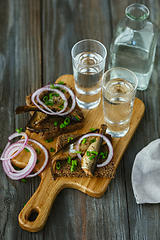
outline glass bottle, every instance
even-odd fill
[[[149,11],[147,7],[141,4],[132,4],[126,8],[125,12],[126,16],[121,20],[117,26],[110,48],[109,68],[118,67],[122,67],[127,68],[134,72],[138,79],[138,90],[143,90],[147,89],[152,72],[155,56],[156,46],[158,34],[157,28],[147,19],[149,16]]]

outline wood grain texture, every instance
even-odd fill
[[[101,197],[106,190],[111,180],[110,178],[106,179],[100,178],[93,178],[59,177],[53,182],[50,167],[50,161],[48,165],[44,170],[41,175],[41,182],[36,192],[25,206],[19,215],[19,223],[22,228],[28,231],[32,232],[36,232],[40,230],[44,227],[54,201],[59,192],[64,188],[74,188],[83,192],[93,197]],[[122,157],[131,139],[143,116],[145,108],[143,102],[139,99],[136,98],[135,101],[133,112],[131,120],[130,128],[127,134],[122,138],[113,138],[113,142],[114,156],[113,160],[115,164],[115,168],[117,168]],[[75,134],[82,134],[88,132],[90,128],[97,128],[104,122],[103,113],[103,105],[101,100],[100,105],[96,108],[92,110],[82,110],[85,119],[83,128],[75,132]],[[34,133],[29,133],[27,130],[27,134],[29,138],[37,140],[41,143],[49,150],[51,146],[55,149],[56,143],[56,137],[52,143],[46,143],[39,135]],[[18,167],[25,167],[22,165],[28,163],[28,155],[24,150],[17,158],[13,160],[14,165]],[[57,82],[61,81],[66,83],[74,89],[74,79],[73,75],[63,75],[57,79]],[[30,215],[35,211],[38,215],[36,219],[31,221],[29,219]],[[41,160],[43,163],[44,156],[38,156],[40,166],[42,165]]]
[[[126,6],[133,2],[129,0],[120,1],[116,0],[98,0],[94,1],[90,0],[40,0],[16,1],[5,0],[0,0],[0,76],[0,149],[2,150],[7,141],[7,137],[17,128],[25,126],[29,118],[28,114],[15,116],[14,111],[17,106],[25,103],[25,95],[33,91],[37,88],[50,82],[54,82],[60,75],[67,74],[72,74],[72,68],[70,52],[73,45],[79,40],[86,38],[93,38],[99,40],[106,46],[109,54],[109,48],[116,25],[120,19],[124,14]],[[31,233],[23,230],[19,226],[17,217],[23,206],[35,192],[38,186],[40,181],[39,177],[28,180],[26,184],[21,181],[13,181],[7,178],[0,163],[0,239],[5,240],[20,240],[65,239],[69,240],[76,239],[85,239],[90,240],[105,239],[142,240],[159,239],[160,233],[159,227],[160,223],[159,215],[160,211],[160,204],[151,205],[147,204],[141,205],[136,204],[133,193],[130,176],[134,159],[137,153],[145,146],[154,139],[159,138],[160,130],[159,120],[160,112],[160,93],[159,95],[160,83],[159,79],[160,73],[160,67],[159,63],[160,53],[160,37],[159,35],[156,53],[156,57],[152,77],[148,88],[145,92],[138,91],[136,96],[144,102],[146,109],[144,116],[127,149],[117,169],[115,179],[112,180],[107,190],[101,198],[93,198],[74,189],[65,189],[60,192],[56,198],[46,224],[42,230],[36,233]],[[160,24],[160,7],[159,0],[137,0],[136,2],[142,3],[149,7],[150,11],[150,18],[159,28]]]

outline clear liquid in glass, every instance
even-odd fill
[[[97,65],[103,60],[101,56],[101,55],[98,54],[94,52],[82,52],[75,57],[75,61],[76,63],[73,67],[73,72],[75,81],[76,97],[78,105],[82,108],[89,109],[95,108],[95,107],[99,105],[101,98],[101,81],[102,75],[104,71],[100,65]]]
[[[123,79],[114,79],[107,82],[107,83],[105,87],[103,87],[103,103],[104,119],[108,127],[107,130],[108,134],[109,133],[114,137],[121,137],[125,135],[128,132],[134,103],[134,95],[132,94],[133,90],[133,87],[131,83]]]

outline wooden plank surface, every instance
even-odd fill
[[[5,0],[0,0],[0,64],[1,68],[0,75],[0,149],[3,149],[7,141],[7,137],[17,129],[25,126],[29,118],[28,114],[15,116],[14,111],[17,106],[25,103],[24,96],[41,86],[54,81],[61,75],[66,74],[72,74],[72,69],[70,51],[72,47],[78,40],[86,38],[93,38],[99,40],[106,46],[108,51],[116,24],[124,14],[125,7],[132,3],[130,0],[119,1],[117,0],[110,1],[102,0],[83,0],[79,1],[71,0],[33,0],[23,1],[17,0],[13,1]],[[138,91],[136,96],[144,102],[146,109],[144,116],[123,157],[118,167],[115,179],[112,180],[107,190],[101,198],[93,198],[78,191],[73,189],[64,189],[58,195],[51,210],[47,223],[43,229],[36,233],[30,233],[20,228],[17,217],[23,206],[30,198],[36,190],[40,181],[39,177],[28,180],[25,184],[21,181],[13,181],[7,178],[0,164],[0,239],[7,240],[17,240],[65,239],[70,240],[75,239],[98,240],[113,239],[155,240],[159,239],[160,233],[159,227],[160,223],[159,215],[160,209],[160,204],[153,204],[137,205],[133,193],[131,183],[131,172],[134,159],[136,154],[151,141],[159,137],[160,129],[159,121],[160,111],[160,104],[159,84],[160,68],[159,63],[160,53],[159,49],[160,43],[158,37],[158,43],[153,73],[148,89],[143,92]],[[160,6],[158,0],[135,1],[142,2],[150,8],[150,19],[160,26]]]

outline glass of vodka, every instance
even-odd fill
[[[131,71],[127,69],[116,67],[118,68],[113,68],[104,73],[103,78],[102,94],[103,96],[103,106],[104,120],[107,125],[107,133],[109,133],[112,137],[116,137],[117,138],[122,137],[127,133],[129,129],[132,112],[134,104],[135,97],[138,83],[138,80],[135,74]]]
[[[75,85],[76,95],[77,104],[82,108],[87,109],[92,109],[98,106],[101,100],[101,84],[102,76],[104,72],[107,53],[105,46],[101,43],[95,40],[90,39],[86,39],[76,43],[73,47],[71,51],[73,68],[73,73],[75,81]]]
[[[111,43],[110,49],[109,64],[109,68],[119,67],[123,67],[129,69],[135,73],[138,79],[138,85],[137,90],[146,90],[148,86],[151,76],[153,68],[155,56],[157,39],[158,35],[158,31],[155,25],[148,20],[149,14],[149,9],[145,6],[143,4],[139,4],[135,3],[127,7],[125,13],[126,16],[119,22],[115,30],[114,36]]]

